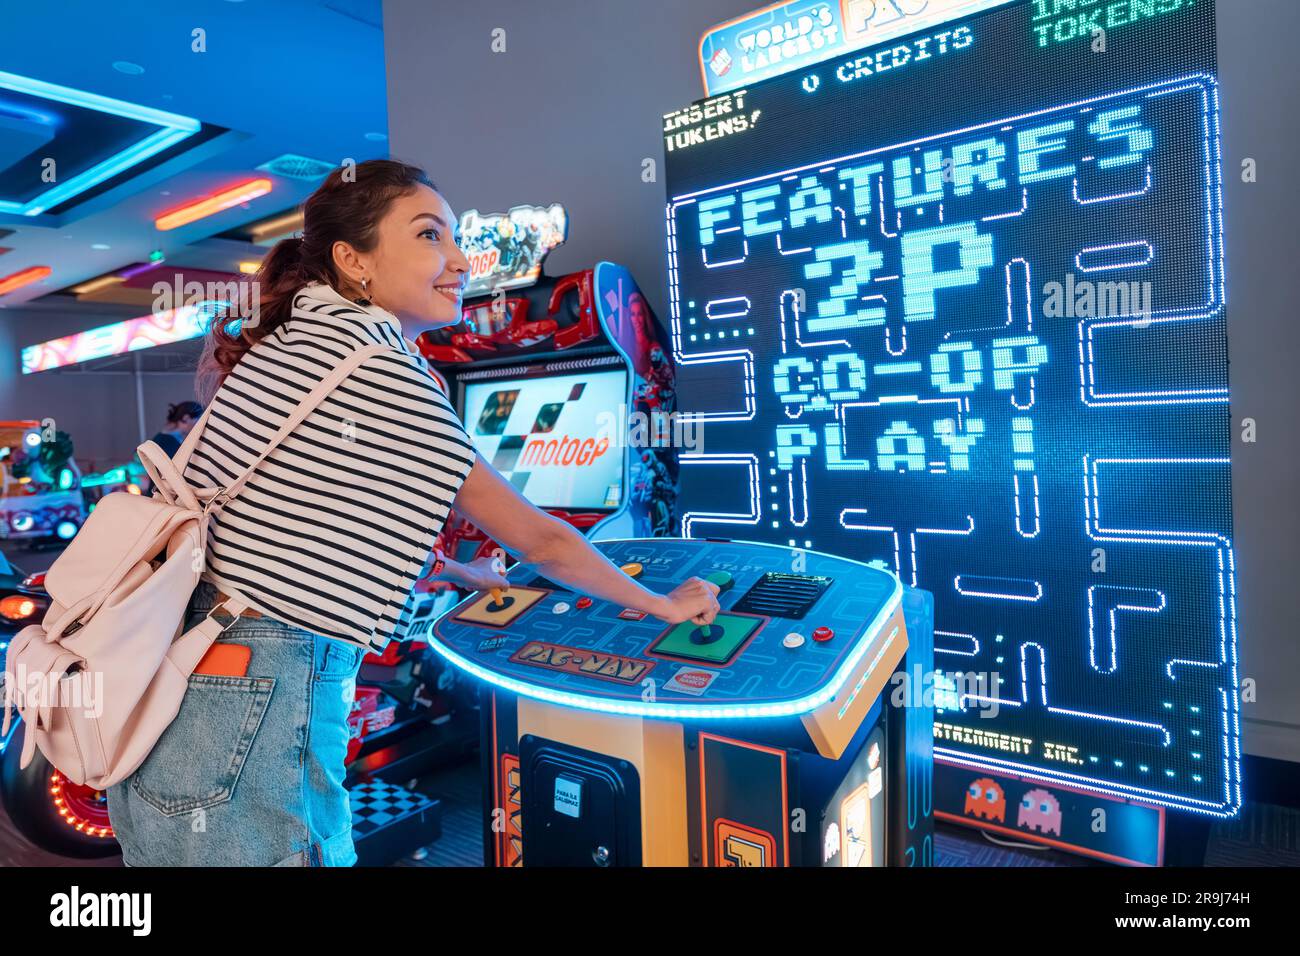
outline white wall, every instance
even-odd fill
[[[1300,32],[1300,4],[1290,0],[1220,0],[1217,9],[1223,139],[1231,405],[1237,431],[1233,446],[1234,514],[1242,675],[1257,682],[1257,702],[1243,704],[1247,752],[1300,762],[1300,589],[1295,578],[1300,567],[1300,510],[1296,504],[1300,438],[1296,420],[1300,405],[1300,330],[1296,306],[1300,291],[1295,224],[1300,217],[1300,192],[1295,183],[1295,158],[1300,147],[1294,39]],[[1241,442],[1241,423],[1244,418],[1256,419],[1257,442]],[[1256,160],[1257,182],[1241,182],[1242,159]]]
[[[453,16],[421,0],[384,0],[390,154],[423,165],[458,214],[467,208],[498,212],[520,203],[563,203],[570,215],[570,239],[548,258],[547,272],[555,276],[607,259],[628,266],[658,315],[666,315],[664,181],[642,182],[642,160],[649,158],[662,167],[663,152],[660,117],[702,96],[697,47],[704,29],[763,5],[757,0],[552,0],[504,0],[458,5]],[[492,30],[505,30],[506,53],[491,52]]]

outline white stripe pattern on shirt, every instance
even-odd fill
[[[400,633],[412,588],[474,460],[473,444],[422,357],[403,336],[397,319],[383,309],[355,305],[327,286],[312,284],[294,296],[292,317],[246,352],[212,400],[209,420],[186,467],[185,476],[195,486],[225,487],[252,462],[306,394],[348,353],[372,344],[388,344],[393,350],[364,360],[258,467],[238,496],[222,507],[210,526],[205,578],[275,619],[378,651]]]

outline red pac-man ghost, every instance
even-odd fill
[[[1045,834],[1051,832],[1059,836],[1061,832],[1062,812],[1057,797],[1043,789],[1034,789],[1027,792],[1022,799],[1018,811],[1017,825]]]
[[[1006,812],[1006,799],[1002,788],[991,778],[979,778],[971,783],[967,789],[964,808],[965,814],[1004,823]]]

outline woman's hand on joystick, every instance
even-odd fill
[[[676,624],[685,621],[691,621],[698,625],[706,625],[712,623],[720,608],[717,598],[719,589],[717,585],[697,577],[691,577],[679,585],[667,595],[662,596],[662,607],[655,611],[655,616],[670,624]]]
[[[505,576],[501,560],[497,557],[489,556],[479,558],[465,565],[468,585],[479,590],[497,589],[506,590],[510,587],[509,582]]]

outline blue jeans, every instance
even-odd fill
[[[108,813],[128,866],[351,866],[355,864],[348,793],[343,785],[349,732],[347,721],[355,693],[355,678],[365,651],[361,648],[264,617],[239,617],[218,640],[251,648],[247,677],[192,675],[178,714],[137,771],[107,790]],[[196,590],[185,627],[196,625],[214,605],[215,589],[204,581]]]

